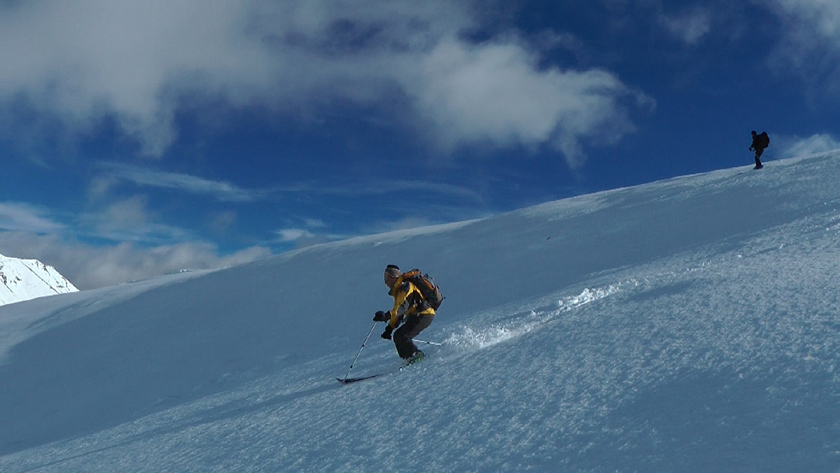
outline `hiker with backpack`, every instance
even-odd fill
[[[755,169],[759,169],[763,168],[760,158],[765,148],[769,146],[770,140],[768,134],[764,131],[760,134],[753,130],[751,133],[752,137],[752,143],[749,149],[751,151],[755,151]]]
[[[417,347],[412,340],[432,323],[436,310],[440,305],[442,298],[437,287],[428,275],[421,274],[419,270],[414,270],[404,273],[395,265],[388,265],[385,270],[384,277],[385,284],[389,287],[389,295],[394,298],[394,305],[392,309],[386,312],[378,311],[372,320],[388,323],[381,337],[390,341],[393,332],[393,341],[400,357],[410,364],[420,360],[425,356]]]

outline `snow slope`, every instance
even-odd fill
[[[840,152],[769,163],[760,172],[741,167],[554,202],[486,219],[327,244],[220,271],[185,274],[0,307],[0,471],[177,471],[836,471],[840,465],[840,293],[840,179]],[[428,359],[404,371],[348,386],[338,385],[371,327],[373,313],[390,305],[380,273],[389,262],[431,272],[447,297],[433,325],[420,338],[444,343],[425,347]],[[377,324],[351,375],[394,370],[400,365],[391,343],[378,338],[383,324]]]
[[[77,288],[53,268],[33,259],[22,259],[7,257],[0,254],[0,305],[29,300],[44,296],[74,292],[78,292]]]

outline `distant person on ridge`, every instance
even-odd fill
[[[393,341],[400,357],[410,364],[420,360],[424,357],[424,353],[414,344],[413,339],[431,324],[442,299],[439,290],[428,275],[421,274],[419,270],[414,270],[404,273],[395,265],[387,265],[384,274],[384,282],[390,288],[389,295],[394,298],[394,307],[388,312],[378,311],[373,320],[387,322],[387,326],[381,337],[387,340],[391,340],[393,331]]]
[[[752,137],[752,143],[749,149],[751,151],[755,151],[755,169],[759,169],[763,168],[760,158],[763,153],[764,149],[769,146],[770,140],[768,135],[764,131],[760,134],[753,130],[751,133]]]

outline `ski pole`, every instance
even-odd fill
[[[414,338],[413,342],[418,343],[426,344],[430,345],[441,346],[444,344],[440,343],[434,342],[415,339]]]
[[[350,366],[344,378],[346,380],[350,372],[354,366],[357,360],[365,346],[375,327],[378,321],[374,321],[374,323],[371,328],[364,341],[359,351]]]

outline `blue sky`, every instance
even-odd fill
[[[186,268],[211,268],[252,260],[314,243],[391,230],[482,217],[545,201],[698,172],[751,164],[749,130],[767,130],[772,139],[765,161],[840,147],[840,3],[813,0],[721,1],[444,1],[197,0],[128,2],[114,0],[2,1],[0,10],[0,159],[4,165],[0,207],[0,254],[47,261],[83,290]]]

